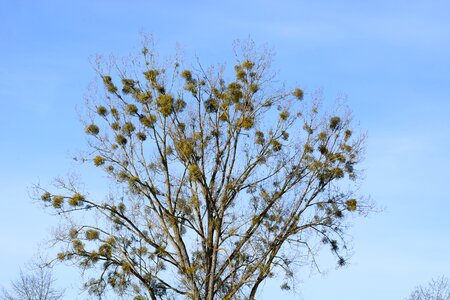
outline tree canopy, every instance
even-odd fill
[[[54,287],[55,279],[50,269],[34,264],[25,272],[21,270],[18,278],[11,282],[11,286],[10,290],[3,288],[0,294],[0,300],[59,300],[63,298],[64,290],[59,290]]]
[[[431,280],[427,286],[419,286],[415,288],[411,294],[407,299],[408,300],[450,300],[450,286],[449,281],[446,277],[442,276]]]
[[[144,46],[141,54],[124,65],[112,64],[112,69],[99,64],[97,70],[105,91],[91,96],[85,122],[85,132],[89,137],[89,154],[82,159],[103,170],[117,188],[104,198],[98,199],[80,188],[71,180],[59,180],[54,191],[40,187],[42,203],[57,212],[66,225],[55,238],[64,246],[58,256],[59,260],[74,263],[84,270],[92,269],[92,279],[85,281],[85,287],[94,295],[101,295],[110,288],[119,294],[134,295],[135,299],[253,299],[262,282],[275,276],[286,279],[281,288],[289,289],[298,265],[313,263],[320,247],[328,245],[340,265],[344,265],[348,256],[346,234],[350,214],[366,214],[371,209],[366,201],[355,193],[359,176],[358,166],[363,154],[364,136],[352,129],[350,113],[338,108],[330,114],[322,113],[318,95],[298,88],[289,89],[278,83],[270,67],[271,55],[248,44],[236,47],[236,61],[231,75],[222,67],[186,66],[177,58],[161,63],[152,47]],[[93,220],[78,218],[81,214],[94,216]]]

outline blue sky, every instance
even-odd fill
[[[74,153],[85,148],[85,139],[77,111],[82,110],[88,84],[96,77],[89,60],[96,54],[121,56],[138,50],[142,32],[154,34],[161,52],[171,54],[179,42],[191,58],[196,55],[206,64],[227,61],[232,62],[232,40],[250,36],[259,44],[267,44],[276,50],[274,68],[279,70],[280,78],[291,85],[297,84],[309,91],[321,88],[329,102],[342,93],[348,96],[348,102],[360,127],[368,133],[367,154],[364,163],[366,178],[361,188],[362,192],[371,196],[384,211],[364,219],[356,219],[350,232],[353,237],[354,255],[349,266],[338,270],[328,264],[328,274],[309,276],[309,270],[305,269],[295,295],[280,293],[276,284],[267,284],[259,299],[352,300],[404,299],[415,286],[440,275],[450,276],[450,120],[450,1],[286,1],[162,1],[120,0],[36,1],[4,1],[0,5],[0,126],[2,133],[0,152],[0,199],[3,208],[0,212],[0,284],[5,284],[16,276],[19,268],[32,257],[57,223],[29,198],[30,187],[37,182],[48,185],[55,176],[81,169],[71,159]],[[68,287],[68,299],[75,298],[76,274],[71,268],[58,267],[58,285]],[[82,174],[87,180],[100,174]]]

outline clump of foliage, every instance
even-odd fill
[[[58,256],[58,260],[74,262],[83,269],[100,269],[84,286],[95,295],[102,295],[108,287],[120,294],[133,293],[137,299],[181,297],[191,299],[253,299],[262,282],[274,276],[286,278],[281,289],[290,290],[296,265],[315,262],[318,246],[328,245],[340,266],[347,260],[346,228],[349,215],[367,212],[371,208],[353,190],[359,177],[357,167],[362,155],[364,137],[352,131],[350,115],[337,109],[332,116],[319,113],[320,107],[315,96],[299,88],[287,89],[277,86],[270,70],[270,56],[265,52],[259,54],[250,46],[239,48],[233,75],[227,75],[222,69],[182,68],[178,60],[164,66],[158,65],[154,51],[145,47],[142,52],[142,66],[133,59],[132,70],[119,69],[119,74],[108,74],[99,69],[105,90],[104,101],[91,106],[92,117],[85,129],[93,155],[85,159],[104,171],[116,185],[124,189],[124,195],[110,195],[107,200],[94,198],[80,191],[69,183],[59,185],[69,193],[61,197],[43,189],[42,202],[72,221],[66,233],[57,237],[66,247]],[[86,214],[95,212],[96,224],[78,224],[76,214]]]

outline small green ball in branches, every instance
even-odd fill
[[[115,122],[111,123],[111,128],[116,131],[119,130],[121,129],[119,128],[121,128],[119,123],[118,122]]]
[[[154,69],[155,70],[149,70],[145,72],[144,73],[145,78],[149,81],[155,84],[157,77],[160,73],[158,70]]]
[[[56,208],[61,208],[64,201],[64,197],[62,196],[54,196],[53,199],[53,207]]]
[[[289,116],[289,113],[286,109],[284,112],[283,110],[280,114],[280,118],[282,121],[286,121],[287,120]]]
[[[325,142],[327,138],[327,133],[322,131],[322,133],[321,131],[318,135],[318,139],[323,142]]]
[[[73,228],[69,230],[68,236],[72,239],[76,239],[78,237],[79,231],[77,229]]]
[[[242,116],[238,122],[238,126],[246,130],[248,130],[252,128],[254,124],[254,118],[251,116]]]
[[[340,117],[336,116],[335,116],[331,118],[330,121],[329,125],[330,129],[334,130],[338,129],[339,125],[341,124],[341,120]]]
[[[103,106],[99,106],[98,108],[97,106],[97,111],[98,115],[102,116],[106,116],[108,114],[108,110]]]
[[[218,99],[211,98],[205,101],[204,100],[205,110],[209,113],[213,113],[217,112],[219,104],[217,100]]]
[[[235,65],[236,78],[241,81],[245,82],[246,80],[247,73],[243,70],[241,66],[237,65],[236,67]]]
[[[346,141],[351,137],[352,133],[352,131],[348,129],[347,129],[344,134],[344,138]]]
[[[90,230],[86,230],[85,235],[86,239],[89,240],[97,240],[99,237],[99,231],[92,229],[88,229]]]
[[[111,245],[107,244],[103,244],[99,247],[98,251],[99,255],[103,256],[104,257],[111,257],[112,253],[112,250]]]
[[[307,124],[304,124],[303,129],[310,135],[314,132],[313,128]]]
[[[152,97],[151,92],[147,91],[148,92],[137,93],[133,94],[136,100],[137,101],[143,104],[147,104],[151,102]]]
[[[125,122],[127,123],[123,124],[122,129],[123,134],[127,135],[128,136],[129,136],[134,132],[135,128],[135,126],[130,122]]]
[[[113,106],[110,110],[112,115],[113,115],[114,119],[119,120],[120,117],[119,116],[118,110],[114,107]]]
[[[80,205],[84,200],[85,202],[85,197],[82,195],[78,193],[76,193],[69,199],[68,204],[72,206],[76,206]]]
[[[92,124],[88,125],[85,129],[85,132],[90,135],[97,135],[99,132],[99,128],[98,126],[94,124]]]
[[[243,68],[249,70],[253,69],[253,68],[255,65],[255,63],[249,60],[247,60],[243,62],[242,65]]]
[[[257,93],[259,89],[259,86],[256,84],[255,83],[251,83],[249,86],[249,91],[253,94]]]
[[[357,207],[357,200],[355,199],[350,199],[346,201],[346,206],[349,211],[356,211]]]
[[[197,87],[195,83],[194,82],[191,82],[187,83],[184,87],[185,90],[191,92],[194,96],[197,92]]]
[[[182,140],[177,142],[175,145],[176,149],[183,157],[183,159],[189,159],[189,158],[194,152],[194,147],[195,145],[193,140],[187,139],[186,140]]]
[[[132,104],[128,104],[127,106],[126,104],[125,110],[127,114],[132,115],[137,114],[138,110],[139,109],[135,106],[137,105]]]
[[[255,133],[256,139],[255,143],[259,145],[260,145],[264,144],[265,140],[264,135],[264,133],[260,131],[256,131]]]
[[[272,140],[271,143],[273,151],[277,152],[281,150],[282,148],[282,144],[277,140]]]
[[[189,165],[188,169],[189,171],[189,175],[192,180],[200,180],[202,175],[202,173],[198,165],[194,164],[190,165]]]
[[[309,143],[307,143],[304,145],[304,149],[305,153],[312,153],[314,150]]]
[[[236,73],[236,77],[238,80],[245,81],[247,73],[246,75],[246,72],[244,70],[240,70]]]
[[[335,178],[339,179],[344,177],[344,172],[341,168],[337,167],[336,167],[332,169],[331,172],[334,178]]]
[[[321,154],[324,155],[328,154],[329,151],[328,150],[326,146],[327,145],[322,144],[318,146],[318,149]]]
[[[45,192],[45,193],[41,195],[41,200],[47,202],[51,200],[51,194],[49,192]]]
[[[235,82],[233,82],[229,84],[227,89],[229,101],[236,103],[243,97],[242,87],[239,83]]]
[[[103,75],[105,76],[102,76],[103,81],[105,84],[113,82],[112,81],[112,80],[111,76],[107,75]]]
[[[144,126],[148,127],[152,127],[156,121],[156,116],[152,114],[149,114],[149,115],[141,117],[140,120],[140,121]]]
[[[142,132],[138,132],[136,135],[137,138],[141,141],[145,141],[147,137],[146,138],[146,134]]]
[[[100,156],[97,156],[93,158],[94,165],[96,166],[100,166],[104,164],[105,162],[105,161],[104,157]]]
[[[156,88],[159,94],[162,95],[166,93],[166,89],[165,87],[161,85],[157,85]]]
[[[134,89],[134,87],[135,81],[130,79],[123,78],[122,81],[123,86],[122,91],[124,94],[128,94],[132,92]]]
[[[139,193],[140,188],[140,184],[141,182],[139,178],[140,177],[132,176],[128,178],[128,182],[130,189],[130,191],[137,194],[138,193]],[[121,203],[122,205],[122,207],[124,207],[123,203]]]
[[[73,240],[72,245],[74,252],[78,253],[79,254],[83,253],[85,251],[84,244],[79,240]]]
[[[66,260],[67,256],[65,252],[61,252],[57,254],[57,258],[59,261],[63,261]]]
[[[182,99],[180,98],[176,100],[174,106],[174,110],[179,113],[180,112],[181,112],[185,109],[186,105],[186,102]]]
[[[117,207],[119,211],[119,212],[123,214],[125,212],[126,208],[125,204],[122,202],[120,203],[119,203]],[[135,177],[134,179],[133,177],[133,181],[135,182],[135,185],[138,181],[139,183],[139,178]]]
[[[341,210],[337,209],[334,211],[334,216],[337,218],[343,218],[344,215],[343,214]]]
[[[302,89],[298,88],[296,88],[293,93],[293,96],[297,98],[299,100],[303,100],[304,96],[304,93]]]
[[[127,141],[127,140],[123,135],[119,134],[117,134],[115,139],[117,143],[118,144],[124,146],[122,145],[126,145]]]
[[[169,116],[173,111],[173,97],[169,95],[165,94],[161,94],[156,100],[156,105],[158,106],[159,110],[160,113],[165,117]]]
[[[125,261],[123,261],[121,265],[122,269],[124,274],[128,274],[132,272],[133,268],[129,262]]]
[[[108,91],[108,92],[112,93],[116,93],[117,91],[117,87],[113,84],[111,76],[108,76],[106,75],[101,78],[103,78],[103,82],[105,86]]]
[[[185,70],[183,71],[182,71],[180,75],[186,80],[189,81],[193,80],[192,79],[192,74],[190,70]]]

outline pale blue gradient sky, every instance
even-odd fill
[[[327,275],[308,276],[310,270],[305,270],[296,295],[281,293],[275,284],[267,284],[259,299],[351,300],[385,300],[404,299],[415,286],[441,274],[450,276],[450,120],[450,1],[286,1],[163,1],[115,0],[41,1],[1,0],[0,12],[0,127],[2,131],[0,154],[0,199],[3,208],[0,212],[0,285],[17,276],[18,269],[36,253],[38,243],[48,238],[56,220],[43,212],[28,196],[28,188],[37,182],[48,184],[54,176],[80,170],[88,181],[100,173],[87,174],[91,169],[79,169],[71,159],[73,153],[85,148],[85,137],[75,108],[82,109],[88,84],[95,76],[88,59],[97,53],[121,56],[138,50],[142,32],[154,34],[162,53],[172,53],[178,41],[191,57],[196,55],[206,64],[232,60],[232,40],[250,36],[259,44],[266,43],[276,50],[274,67],[280,71],[280,78],[292,85],[298,84],[308,91],[321,88],[329,102],[337,95],[345,93],[360,127],[368,132],[367,158],[364,162],[367,176],[361,190],[372,197],[385,210],[366,219],[357,219],[351,232],[354,242],[354,255],[349,266],[336,271],[333,264],[324,266],[330,270]],[[57,271],[59,286],[69,286],[67,299],[75,299],[76,275],[67,276],[72,269],[59,267]]]

